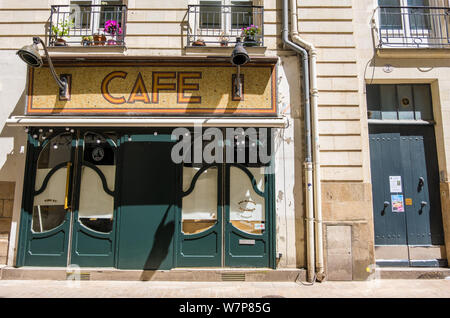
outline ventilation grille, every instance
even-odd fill
[[[222,281],[245,281],[245,273],[222,273],[221,275]]]
[[[73,281],[80,280],[90,280],[90,273],[73,273],[67,272],[66,275],[66,280],[75,280]]]

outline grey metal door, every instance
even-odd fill
[[[445,264],[445,260],[436,253],[444,244],[440,199],[439,194],[439,175],[433,126],[387,125],[373,125],[369,127],[370,143],[375,239],[377,264],[382,265],[436,266]]]

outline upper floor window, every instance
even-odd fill
[[[382,29],[393,29],[416,30],[430,29],[430,17],[429,0],[377,0],[380,7],[380,25]]]
[[[124,46],[126,13],[126,7],[121,0],[69,0],[66,5],[52,5],[49,23],[49,46],[75,46],[106,45]]]
[[[448,46],[450,43],[449,31],[450,19],[450,8],[434,6],[442,1],[438,0],[436,1],[426,0],[378,0],[378,17],[379,21],[378,34],[381,47],[397,46],[398,47],[419,47]]]
[[[196,5],[188,5],[188,21],[189,25],[188,38],[188,46],[200,39],[206,43],[223,43],[224,38],[226,43],[233,43],[236,37],[242,36],[243,28],[252,27],[258,29],[256,42],[262,45],[263,11],[263,6],[255,6],[253,0],[199,0]]]
[[[103,29],[107,20],[114,20],[120,23],[122,20],[122,11],[120,7],[122,4],[122,0],[70,0],[71,12],[74,17],[74,25],[76,28],[87,29],[91,29],[95,32]]]

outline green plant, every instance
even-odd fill
[[[252,25],[248,27],[244,27],[241,29],[244,36],[253,36],[261,32],[258,26],[256,26],[252,24]]]
[[[72,28],[74,25],[74,21],[72,20],[66,20],[61,23],[62,24],[52,25],[52,32],[55,36],[59,37],[68,36],[71,27]]]

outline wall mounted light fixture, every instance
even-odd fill
[[[69,97],[69,90],[68,77],[63,75],[59,77],[57,75],[50,57],[48,53],[47,48],[44,42],[38,37],[33,37],[33,45],[27,45],[18,50],[16,54],[28,65],[35,68],[40,68],[44,64],[39,52],[37,45],[40,43],[43,47],[46,55],[51,73],[56,82],[59,87],[59,96],[61,100],[67,100]]]

